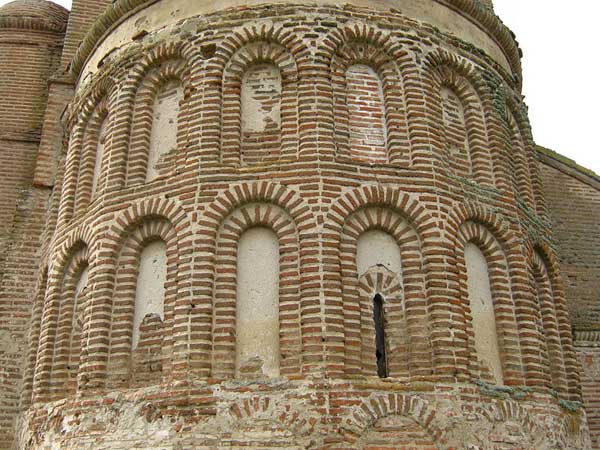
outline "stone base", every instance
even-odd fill
[[[252,381],[183,382],[159,385],[143,389],[114,391],[101,396],[61,401],[32,408],[21,417],[20,431],[16,448],[21,449],[103,450],[138,449],[233,449],[237,448],[268,449],[392,449],[409,448],[417,450],[486,449],[544,450],[557,449],[589,449],[590,445],[584,411],[575,404],[557,400],[551,396],[524,389],[490,386],[483,383],[467,384],[400,383],[395,381],[365,378],[352,380],[303,379],[299,380],[275,379]]]

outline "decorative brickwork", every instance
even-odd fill
[[[30,166],[18,169],[33,176],[35,203],[13,228],[19,243],[34,241],[26,250],[28,288],[3,276],[0,294],[8,297],[21,288],[18,326],[0,327],[0,363],[17,333],[20,351],[12,357],[6,403],[0,402],[0,449],[176,448],[367,449],[592,449],[580,393],[594,395],[594,351],[579,354],[585,369],[580,377],[557,255],[529,125],[520,93],[518,46],[493,13],[490,1],[462,0],[406,2],[402,14],[385,2],[350,2],[342,7],[325,0],[317,6],[279,1],[217,6],[205,2],[115,1],[102,12],[103,1],[75,0],[60,64],[70,71],[51,78],[47,114],[35,116],[43,135],[26,144]],[[54,9],[43,10],[48,25],[38,32],[59,34]],[[3,267],[20,268],[14,251],[2,256]],[[42,60],[50,68],[59,68],[58,53]],[[590,408],[590,429],[598,431],[597,414]],[[23,323],[31,319],[30,338],[25,340]],[[6,206],[14,209],[16,188]]]
[[[438,114],[437,119],[442,125],[435,134],[438,145],[442,145],[443,154],[442,163],[449,166],[449,170],[457,176],[472,178],[483,184],[493,184],[492,156],[489,151],[489,141],[485,113],[492,109],[489,88],[470,62],[442,50],[428,54],[428,86],[434,96],[430,99],[437,107]]]

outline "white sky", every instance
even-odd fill
[[[597,111],[600,106],[600,90],[593,79],[598,77],[597,57],[600,40],[597,31],[597,19],[600,15],[600,0],[574,0],[570,2],[559,0],[494,0],[495,8],[498,15],[515,33],[523,51],[524,85],[523,91],[529,108],[534,138],[538,144],[552,149],[570,158],[600,174],[600,147],[598,134],[600,130],[600,115]],[[59,0],[56,2],[70,9],[71,0]],[[1,6],[9,0],[0,0]]]

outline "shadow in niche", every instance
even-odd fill
[[[381,378],[388,378],[388,372],[385,343],[384,318],[383,298],[380,294],[376,294],[373,299],[373,316],[375,327],[376,351],[377,368],[378,376]]]

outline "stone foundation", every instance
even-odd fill
[[[258,381],[184,382],[135,390],[114,391],[98,397],[57,402],[29,411],[22,419],[18,448],[45,450],[60,448],[64,450],[187,449],[263,448],[276,449],[363,449],[376,448],[386,442],[393,443],[388,448],[434,449],[507,450],[579,450],[590,446],[583,409],[571,410],[572,404],[558,402],[551,396],[537,394],[527,389],[493,388],[488,385],[460,385],[417,383],[411,385],[373,379],[355,380],[294,380],[272,379]]]

